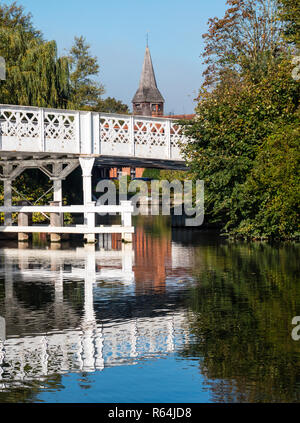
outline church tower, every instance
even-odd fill
[[[149,49],[147,45],[146,49],[143,67],[139,87],[132,101],[133,105],[133,114],[135,115],[155,117],[163,116],[164,112],[164,99],[158,89]]]

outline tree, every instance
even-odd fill
[[[31,15],[26,15],[22,6],[17,6],[14,2],[11,6],[3,5],[0,6],[0,55],[4,57],[6,62],[6,80],[1,82],[0,89],[0,102],[10,104],[46,107],[66,108],[69,91],[69,78],[68,61],[64,58],[58,58],[56,44],[54,41],[48,42],[43,41],[40,31],[35,30],[31,21]]]
[[[94,111],[97,112],[111,113],[124,114],[129,114],[129,107],[125,104],[120,101],[113,98],[109,97],[104,100],[100,100],[96,106],[94,107]]]
[[[0,82],[0,103],[31,106],[57,108],[66,108],[69,95],[69,74],[68,61],[65,57],[57,57],[57,47],[55,41],[44,41],[41,32],[35,29],[32,23],[31,14],[24,14],[24,8],[15,3],[8,5],[1,3],[0,8],[0,56],[5,57],[6,67],[6,80]],[[41,197],[43,193],[49,190],[49,182],[47,177],[43,175],[37,170],[31,170],[23,173],[15,182],[15,186],[20,193],[28,199],[34,201]],[[13,200],[21,200],[23,196],[15,195]],[[2,198],[3,187],[1,183],[0,192]],[[49,194],[45,200],[49,201]],[[39,184],[35,185],[38,179]]]
[[[18,6],[16,1],[12,3],[11,5],[3,4],[0,7],[0,25],[4,27],[17,30],[19,29],[23,29],[25,33],[26,33],[32,37],[38,38],[42,39],[42,33],[33,27],[32,20],[32,15],[29,13],[25,15],[23,6]]]
[[[232,86],[223,85],[219,86],[212,92],[205,92],[196,109],[197,116],[195,121],[183,123],[185,127],[185,131],[193,140],[183,149],[193,178],[198,179],[204,179],[206,184],[206,213],[213,222],[222,222],[224,226],[230,220],[233,195],[237,196],[253,167],[259,148],[267,137],[272,134],[279,120],[286,123],[293,121],[299,100],[299,84],[291,78],[292,67],[290,63],[286,61],[269,69],[269,73],[257,84],[252,83],[251,79],[243,80]]]
[[[299,50],[300,46],[300,8],[299,1],[291,0],[279,0],[280,19],[284,24],[284,33],[287,41],[296,45]]]
[[[233,196],[233,204],[229,229],[233,228],[232,232],[238,236],[257,238],[265,237],[280,238],[293,238],[299,236],[300,196],[300,172],[300,152],[299,148],[300,134],[300,119],[298,118],[292,124],[280,123],[278,127],[266,140],[260,148],[252,170],[237,197]]]
[[[227,234],[258,237],[291,237],[297,233],[295,225],[295,197],[289,196],[290,200],[283,206],[278,199],[287,197],[283,196],[284,187],[276,179],[276,194],[271,181],[286,161],[286,166],[295,166],[291,154],[283,155],[276,160],[276,147],[272,150],[274,166],[268,161],[270,173],[263,166],[269,146],[268,141],[274,135],[278,141],[278,127],[283,127],[282,138],[286,127],[300,125],[299,114],[300,85],[292,77],[293,69],[289,52],[280,38],[283,34],[277,29],[271,30],[271,23],[279,17],[273,16],[273,7],[268,18],[266,5],[274,2],[246,0],[229,1],[230,9],[225,13],[226,20],[212,20],[205,53],[211,66],[207,70],[207,78],[200,90],[196,110],[196,117],[193,121],[181,122],[191,140],[183,149],[193,179],[205,179],[205,191],[206,217],[212,223],[220,223]],[[288,186],[299,190],[299,180],[290,179],[294,183]],[[249,28],[250,17],[253,22],[257,37]],[[257,178],[258,169],[269,177]],[[245,23],[241,22],[242,11],[245,15]],[[250,12],[254,6],[258,7],[258,11]],[[270,203],[266,200],[266,192],[270,198]],[[299,149],[298,144],[294,143],[295,150]],[[293,140],[284,140],[287,144]],[[269,38],[264,39],[269,32]],[[247,45],[247,35],[250,41]],[[284,150],[284,144],[280,147]]]
[[[228,9],[226,11],[224,17],[220,19],[216,17],[209,20],[209,32],[203,35],[205,42],[205,50],[203,56],[207,67],[204,73],[205,79],[205,85],[209,86],[219,82],[226,74],[234,74],[242,71],[251,69],[257,80],[260,76],[260,72],[266,67],[266,62],[271,58],[275,58],[278,54],[281,42],[280,35],[280,23],[277,18],[277,0],[227,0]]]
[[[71,94],[69,102],[69,108],[90,110],[96,107],[101,100],[101,96],[104,92],[103,86],[94,80],[93,77],[97,77],[99,73],[99,66],[97,62],[97,58],[90,55],[90,48],[83,36],[79,37],[75,37],[75,42],[68,55],[71,73],[70,72],[71,90]]]

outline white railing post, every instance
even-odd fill
[[[44,113],[44,109],[40,109],[39,115],[40,133],[40,148],[41,152],[45,152],[45,134]]]
[[[80,112],[76,112],[75,119],[75,133],[77,149],[77,152],[80,153],[81,149],[81,133],[80,126],[81,128],[80,116]]]
[[[130,150],[130,156],[135,156],[135,146],[134,121],[134,116],[131,116],[130,119],[129,126],[128,130],[129,130]]]
[[[92,125],[92,116],[91,112],[80,112],[80,141],[81,139],[80,146],[80,150],[81,154],[93,154],[93,146]]]
[[[92,133],[93,149],[93,153],[96,154],[101,154],[101,144],[100,133],[100,123],[99,114],[97,113],[93,113],[92,116]]]
[[[95,227],[95,218],[96,212],[94,211],[92,212],[88,212],[87,215],[87,226],[94,229]],[[94,207],[96,206],[96,202],[94,202],[92,201],[87,204],[88,207]]]
[[[170,159],[171,159],[171,122],[172,121],[168,120],[166,122],[166,150],[167,158]]]
[[[94,244],[95,242],[95,231],[94,233],[95,226],[96,212],[94,211],[92,212],[88,212],[87,215],[87,233],[85,234],[86,242]],[[87,206],[90,207],[94,207],[96,206],[96,202],[88,202]],[[91,229],[91,233],[89,233],[89,228]]]

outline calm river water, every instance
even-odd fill
[[[0,402],[101,403],[141,403],[264,402],[300,402],[300,342],[292,339],[292,319],[300,314],[299,245],[293,244],[269,245],[265,243],[230,242],[208,232],[191,230],[171,229],[168,221],[161,217],[138,219],[134,245],[123,245],[116,236],[100,238],[96,248],[86,247],[81,243],[51,247],[41,242],[20,247],[14,242],[0,242]]]

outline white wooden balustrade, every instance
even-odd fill
[[[52,153],[83,155],[95,155],[125,157],[133,157],[149,159],[170,160],[183,161],[180,146],[188,140],[182,133],[182,129],[175,120],[163,118],[156,118],[66,110],[48,109],[20,106],[0,105],[0,151],[7,152]]]
[[[90,242],[94,242],[94,235],[99,234],[118,233],[122,234],[122,239],[131,243],[134,230],[132,223],[132,214],[134,210],[131,201],[122,201],[120,205],[105,205],[97,206],[92,202],[86,205],[58,206],[20,206],[0,207],[0,213],[49,213],[62,214],[66,213],[77,214],[85,214],[85,224],[73,226],[43,226],[39,225],[33,226],[0,226],[0,233],[36,233],[59,234],[82,234],[89,235]],[[95,220],[96,214],[108,214],[111,213],[116,213],[121,215],[121,225],[105,226],[96,226]]]

